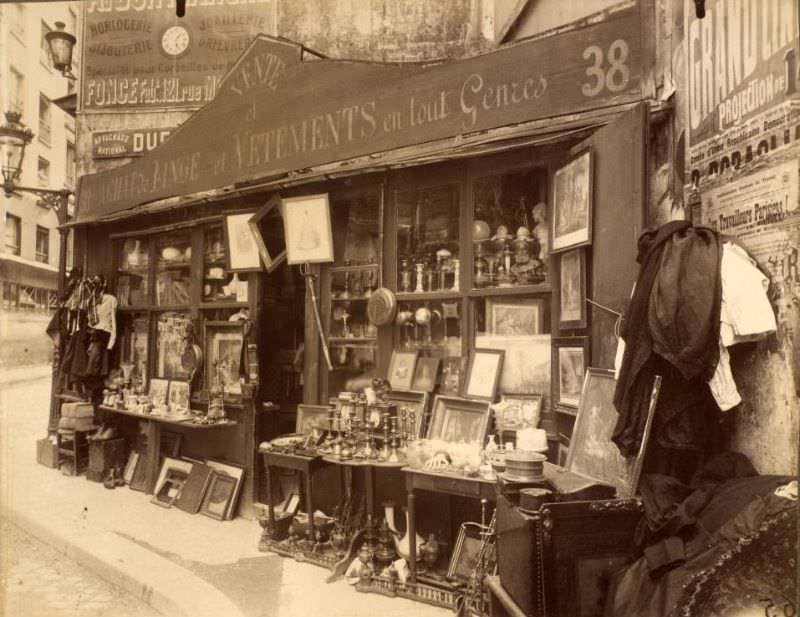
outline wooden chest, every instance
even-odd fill
[[[88,470],[102,474],[108,470],[115,467],[120,468],[124,467],[127,459],[127,450],[125,438],[116,438],[118,439],[100,440],[91,441],[89,445],[89,457]]]
[[[565,501],[546,503],[536,512],[521,511],[509,497],[497,496],[497,544],[500,579],[503,587],[528,617],[593,617],[602,615],[610,574],[633,560],[633,533],[641,517],[641,506],[637,500],[621,499],[586,501]]]
[[[50,468],[58,468],[59,460],[58,448],[57,444],[51,442],[49,438],[43,438],[38,440],[37,441],[37,462],[40,464]]]

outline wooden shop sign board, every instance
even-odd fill
[[[155,128],[150,129],[115,130],[111,131],[94,131],[91,136],[91,151],[93,159],[102,159],[132,157],[142,156],[147,152],[154,149],[163,142],[172,132],[172,128]]]

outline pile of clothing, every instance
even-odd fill
[[[641,267],[622,325],[616,364],[617,378],[614,403],[619,415],[612,439],[624,456],[637,455],[642,442],[655,376],[660,374],[662,382],[654,417],[652,439],[659,447],[672,450],[710,452],[720,420],[720,412],[731,409],[742,402],[731,371],[728,349],[733,344],[761,339],[776,330],[775,316],[767,295],[769,280],[742,246],[707,227],[695,226],[687,221],[673,221],[640,236],[638,260]]]

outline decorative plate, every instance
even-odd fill
[[[397,306],[396,298],[393,292],[386,288],[379,288],[372,293],[367,305],[367,315],[370,322],[377,326],[385,325],[393,320]]]

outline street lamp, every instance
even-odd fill
[[[56,29],[46,33],[45,38],[50,49],[54,67],[61,72],[64,77],[73,80],[77,79],[71,72],[73,48],[76,42],[76,37],[72,34],[65,31],[65,24],[59,21],[54,23]]]

